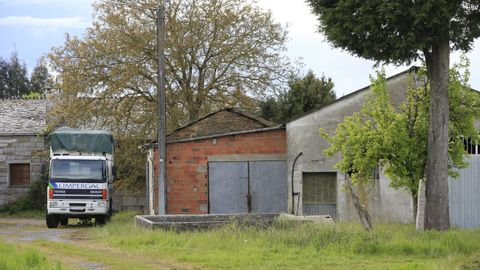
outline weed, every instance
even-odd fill
[[[474,256],[480,253],[480,230],[452,230],[445,232],[417,232],[413,225],[389,224],[380,224],[370,233],[366,232],[358,224],[342,223],[336,225],[298,224],[287,222],[277,222],[271,227],[257,226],[248,226],[233,224],[220,228],[204,231],[180,232],[158,230],[154,231],[133,226],[134,213],[118,213],[113,219],[111,223],[104,227],[95,229],[93,233],[100,237],[110,246],[131,252],[137,252],[143,256],[160,257],[172,260],[196,264],[207,268],[220,269],[346,269],[350,268],[365,269],[441,269],[457,268]],[[475,265],[476,261],[472,260],[467,266]]]
[[[60,263],[53,264],[47,261],[46,257],[42,255],[36,250],[30,249],[21,248],[17,246],[0,241],[0,270],[21,270],[26,269],[37,270],[50,270],[48,269],[57,270],[63,269]]]

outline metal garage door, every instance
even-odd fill
[[[449,179],[449,199],[450,221],[451,224],[463,228],[472,228],[480,226],[480,156],[473,155],[469,157],[469,167],[459,170],[460,176],[458,179]]]
[[[278,213],[287,211],[287,170],[285,161],[253,161],[249,162],[209,162],[209,192],[210,214],[216,214],[245,213]]]

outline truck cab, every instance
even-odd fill
[[[55,145],[55,134],[50,134],[51,139],[49,177],[47,192],[46,222],[48,228],[56,228],[59,224],[67,226],[69,218],[78,218],[82,220],[86,220],[94,218],[97,224],[103,224],[110,218],[112,211],[112,201],[111,197],[113,180],[115,172],[115,168],[113,165],[113,151],[102,152],[103,148],[98,146],[89,147],[85,147],[85,142],[91,142],[91,140],[98,140],[98,136],[91,136],[90,131],[76,131],[72,136],[73,129],[69,129],[69,136],[63,136],[64,141],[62,146]],[[113,148],[113,138],[110,141]]]

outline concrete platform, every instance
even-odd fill
[[[307,223],[321,224],[330,225],[335,225],[335,223],[333,219],[328,215],[324,215],[306,216],[297,216],[289,214],[280,214],[278,218],[279,221],[286,221],[290,222]]]
[[[259,226],[270,227],[279,215],[280,214],[233,214],[211,215],[206,214],[204,215],[140,215],[135,217],[135,222],[137,226],[152,229],[163,229],[179,231],[198,230],[216,228],[227,224],[234,223],[240,226]]]

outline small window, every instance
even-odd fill
[[[467,153],[473,155],[479,155],[480,150],[478,145],[469,138],[463,140],[464,144],[464,148]]]
[[[336,200],[337,194],[336,190],[337,176],[337,172],[303,172],[303,213],[306,215],[329,215],[333,218],[336,218]]]
[[[10,186],[25,185],[30,184],[30,164],[10,164],[9,167],[10,182]]]

